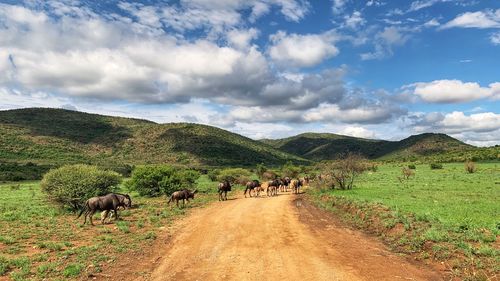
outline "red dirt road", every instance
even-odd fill
[[[271,198],[241,198],[215,203],[206,208],[196,210],[187,218],[179,222],[173,237],[160,252],[162,257],[158,259],[152,273],[143,275],[138,280],[321,280],[442,280],[440,274],[426,266],[412,262],[391,252],[380,242],[364,234],[344,227],[328,214],[306,203],[298,196],[289,193]]]

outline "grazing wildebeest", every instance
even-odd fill
[[[277,190],[278,188],[281,184],[282,183],[280,179],[276,179],[267,182],[267,187],[268,185],[266,192],[268,197],[269,196],[277,196]]]
[[[118,211],[121,206],[124,209],[130,208],[132,206],[132,202],[130,197],[128,194],[114,193],[112,193],[118,196],[120,203],[120,204],[117,208]],[[107,217],[113,218],[113,216],[116,220],[116,213],[113,212],[113,210],[104,210],[101,214],[101,223],[104,224]]]
[[[249,181],[246,183],[246,187],[244,193],[246,199],[247,190],[251,198],[252,196],[252,192],[256,187],[260,187],[260,182],[257,180],[252,180],[254,181]]]
[[[293,179],[292,181],[291,179],[290,186],[294,194],[298,194],[299,192],[300,186],[302,185],[300,180]]]
[[[183,204],[184,207],[186,199],[189,203],[189,199],[191,198],[194,199],[194,196],[197,192],[196,188],[195,190],[191,192],[191,191],[187,189],[184,189],[180,191],[175,191],[171,196],[167,204],[169,204],[175,200],[176,202],[177,208],[179,205],[179,201],[182,200]]]
[[[94,214],[98,211],[106,211],[105,215],[101,215],[101,223],[105,224],[104,221],[110,211],[113,211],[115,215],[115,220],[118,220],[119,218],[117,210],[120,207],[131,207],[132,202],[130,196],[126,194],[111,193],[103,196],[93,197],[87,200],[84,207],[79,214],[78,218],[85,212],[84,224],[86,224],[87,218],[88,216],[91,224],[94,225],[92,218]]]
[[[227,200],[227,192],[230,191],[231,191],[231,185],[228,180],[223,182],[219,183],[218,188],[219,197],[219,201],[222,201]],[[221,195],[224,193],[224,196]]]

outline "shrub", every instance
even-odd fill
[[[464,165],[465,169],[466,172],[469,173],[475,173],[476,171],[476,167],[474,162],[470,161],[466,161]]]
[[[267,167],[265,167],[263,163],[259,163],[261,164],[257,164],[256,169],[256,173],[259,178],[262,178],[264,173],[267,171]]]
[[[193,170],[186,170],[164,165],[150,165],[146,166],[142,166],[135,168],[130,179],[126,184],[129,189],[137,191],[142,196],[153,197],[163,195],[161,194],[169,195],[178,190],[184,188],[191,188],[199,177],[199,173]]]
[[[333,188],[337,186],[341,189],[352,189],[354,181],[357,176],[361,174],[368,169],[367,161],[363,157],[358,154],[349,153],[337,161],[331,163],[324,166],[322,174],[329,175],[332,177],[328,184]]]
[[[236,184],[240,184],[249,180],[250,174],[248,170],[240,168],[232,168],[230,169],[225,169],[221,171],[218,177],[218,180],[222,182],[223,181],[228,181],[231,183]]]
[[[301,168],[293,165],[292,162],[289,161],[282,167],[281,172],[283,176],[284,177],[297,178],[299,175],[301,171]]]
[[[431,163],[430,165],[430,169],[434,170],[437,169],[443,169],[443,165],[439,163]]]
[[[416,169],[416,166],[414,164],[410,164],[409,166],[408,164],[408,168],[414,170]]]
[[[41,182],[42,191],[46,193],[50,200],[64,207],[69,207],[76,210],[81,208],[86,200],[91,197],[103,195],[113,191],[116,186],[120,183],[121,179],[120,175],[115,172],[101,170],[94,166],[78,164],[79,165],[68,165],[52,170],[45,174]]]
[[[217,179],[220,173],[220,170],[216,169],[212,169],[214,170],[210,170],[207,174],[208,178],[212,181],[217,181]]]

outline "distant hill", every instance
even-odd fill
[[[450,161],[463,161],[467,159],[483,160],[486,159],[497,159],[500,153],[500,148],[496,147],[488,148],[478,148],[464,143],[445,134],[426,133],[418,135],[414,135],[400,141],[391,141],[367,139],[353,137],[326,133],[305,133],[299,135],[281,139],[273,140],[265,139],[260,141],[283,151],[303,157],[314,161],[329,160],[338,158],[342,153],[351,152],[357,152],[370,159],[404,161],[427,160]]]
[[[298,163],[307,163],[308,161],[294,155],[283,152],[265,144],[219,128],[199,124],[181,123],[158,124],[150,121],[127,118],[105,116],[60,109],[31,108],[14,110],[0,111],[0,162],[31,162],[44,164],[84,162],[95,163],[124,163],[133,164],[158,163],[183,164],[193,166],[246,166],[261,163],[276,165],[291,161]]]

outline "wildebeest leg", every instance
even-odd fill
[[[95,214],[96,210],[91,210],[89,214],[89,218],[91,225],[94,225],[93,220],[93,215]]]
[[[117,210],[116,206],[115,208],[114,206],[114,210],[113,210],[115,214],[115,221],[119,220],[119,216]]]
[[[179,207],[179,199],[176,199],[176,206]]]
[[[101,224],[105,224],[105,221],[108,216],[109,212],[110,211],[106,210],[101,214]]]
[[[226,202],[227,199],[227,191],[224,191],[224,196]]]
[[[244,193],[245,199],[247,196],[246,195],[248,188],[249,187],[246,187]]]

